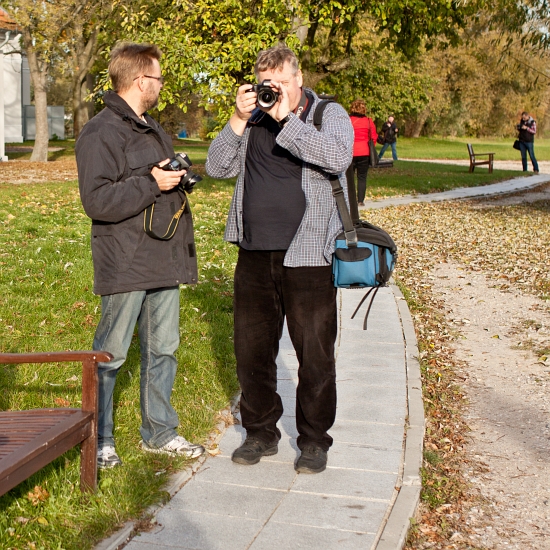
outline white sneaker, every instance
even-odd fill
[[[121,460],[117,454],[114,446],[105,446],[98,450],[97,455],[97,465],[99,469],[108,469],[122,464]]]
[[[163,454],[184,456],[188,458],[196,458],[202,455],[205,451],[204,447],[201,445],[189,443],[183,436],[176,436],[176,437],[163,446],[158,448],[149,446],[145,441],[141,441],[140,444],[141,449],[148,452],[159,453]]]

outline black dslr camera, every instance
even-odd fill
[[[264,80],[262,83],[253,85],[250,91],[253,91],[257,93],[257,104],[261,107],[268,109],[272,107],[277,102],[279,95],[276,91],[271,88],[270,85],[271,80]]]
[[[182,189],[188,193],[192,192],[194,185],[202,180],[201,176],[194,173],[188,168],[192,165],[192,163],[188,156],[184,153],[177,153],[174,158],[170,160],[167,164],[161,167],[164,171],[174,171],[187,170],[186,174],[181,179],[179,185]]]

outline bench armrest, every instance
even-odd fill
[[[63,352],[27,353],[0,353],[0,364],[42,363],[55,362],[82,362],[91,360],[93,362],[108,362],[113,358],[110,353],[102,351],[67,351]]]
[[[102,351],[68,351],[64,352],[24,353],[0,353],[0,364],[46,363],[59,362],[82,362],[82,410],[86,412],[93,412],[96,416],[98,411],[97,396],[98,379],[97,366],[97,362],[107,362],[111,361],[113,357],[110,353]]]

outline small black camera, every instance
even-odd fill
[[[272,107],[277,102],[279,95],[275,90],[270,87],[271,80],[264,80],[262,83],[253,85],[250,91],[253,91],[257,93],[257,104],[261,107],[268,109]]]
[[[186,174],[181,179],[179,185],[182,189],[188,193],[192,192],[194,185],[202,180],[201,176],[193,172],[189,169],[192,163],[188,156],[184,153],[177,153],[174,158],[170,160],[167,164],[161,167],[164,171],[174,171],[187,170]]]

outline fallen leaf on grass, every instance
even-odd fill
[[[33,506],[37,506],[40,502],[44,502],[50,497],[49,492],[41,487],[42,486],[37,485],[32,492],[28,493],[27,497]]]
[[[56,405],[63,407],[68,407],[70,406],[70,402],[67,400],[63,398],[56,398],[54,401]]]

